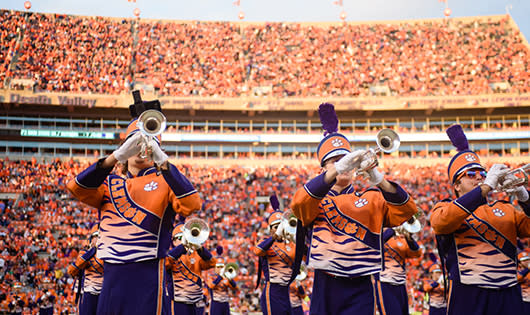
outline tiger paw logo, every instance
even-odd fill
[[[343,146],[343,141],[340,139],[333,139],[331,143],[333,144],[331,145],[335,147],[339,147]]]
[[[505,215],[505,214],[501,209],[497,208],[496,208],[492,210],[495,216],[496,215],[497,217],[501,217]]]
[[[355,206],[358,208],[360,208],[368,204],[368,200],[367,200],[363,198],[360,199],[355,202]]]
[[[464,156],[465,160],[467,160],[469,162],[473,162],[477,160],[475,156],[476,155],[471,154],[467,154]]]
[[[156,190],[158,187],[158,186],[157,182],[153,181],[151,181],[151,182],[145,185],[144,187],[144,191],[148,191],[147,192]]]

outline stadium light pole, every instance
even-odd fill
[[[507,16],[508,15],[510,15],[510,12],[513,8],[512,4],[507,4],[505,8]]]

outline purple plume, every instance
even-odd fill
[[[220,256],[223,252],[223,247],[219,245],[216,247],[216,249],[217,255]]]
[[[446,132],[454,147],[455,146],[458,152],[459,151],[469,150],[469,146],[467,138],[460,124],[454,124],[447,129]]]
[[[279,211],[280,210],[280,206],[279,201],[276,195],[274,194],[270,196],[270,203],[272,207],[275,211]]]
[[[333,105],[329,103],[322,103],[319,107],[319,115],[322,127],[325,131],[324,136],[334,133],[338,131],[338,119]]]

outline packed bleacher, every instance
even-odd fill
[[[56,91],[113,94],[123,93],[139,87],[151,86],[158,95],[185,96],[216,96],[233,97],[256,94],[280,97],[306,97],[388,95],[413,96],[473,95],[498,92],[524,93],[530,91],[530,50],[509,17],[420,21],[393,23],[314,25],[286,23],[238,24],[225,22],[169,21],[150,21],[17,12],[1,10],[0,15],[0,53],[2,57],[0,87],[18,88],[30,81],[34,91]]]
[[[66,269],[86,243],[90,223],[97,220],[97,211],[74,200],[66,193],[65,183],[88,165],[72,160],[32,161],[13,161],[4,158],[0,163],[0,193],[6,194],[11,193],[17,196],[0,202],[0,313],[7,311],[15,295],[25,294],[27,300],[24,314],[33,314],[36,309],[37,298],[46,282],[50,280],[57,295],[56,314],[72,314],[75,310],[72,289],[74,280],[66,274]],[[232,298],[231,304],[236,312],[259,311],[259,290],[255,290],[257,260],[250,247],[266,234],[266,217],[271,210],[267,203],[260,203],[257,197],[267,197],[275,192],[287,208],[294,191],[320,170],[316,165],[305,165],[281,167],[262,166],[251,168],[238,166],[222,167],[191,165],[179,165],[180,170],[192,181],[201,195],[204,207],[196,214],[208,222],[211,232],[206,246],[212,249],[221,244],[232,261],[237,261],[241,268],[237,279],[240,292]],[[417,164],[407,164],[397,161],[385,161],[382,168],[389,177],[401,183],[413,196],[424,215],[420,220],[424,223],[424,229],[417,235],[420,245],[424,246],[424,255],[420,258],[409,261],[408,273],[409,306],[420,311],[424,308],[423,295],[420,288],[427,272],[424,267],[429,264],[435,251],[432,231],[429,226],[430,209],[436,202],[453,195],[447,179],[447,164],[424,166]],[[365,186],[363,179],[358,178],[354,184],[358,190]],[[305,284],[310,293],[310,279]]]

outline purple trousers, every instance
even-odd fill
[[[396,285],[379,281],[381,280],[375,280],[375,290],[376,300],[380,315],[388,315],[392,314],[399,315],[409,315],[408,302],[408,298],[406,290],[406,285]]]
[[[260,302],[261,310],[263,313],[263,315],[291,315],[291,308],[289,296],[289,286],[284,286],[273,283],[267,282],[261,296]]]
[[[96,315],[97,313],[97,308],[99,295],[92,294],[88,292],[84,292],[79,303],[79,315]]]
[[[371,276],[358,277],[352,278],[340,277],[336,277],[321,270],[315,270],[314,280],[310,310],[310,314],[328,315],[326,314],[340,315],[345,314],[366,315],[373,315],[375,312],[374,294]]]
[[[518,285],[502,289],[489,289],[450,281],[450,285],[449,290],[450,294],[448,304],[448,315],[459,315],[463,314],[470,315],[496,315],[501,314],[520,315],[524,314],[523,308],[523,304],[520,286]]]
[[[105,263],[104,279],[101,293],[99,297],[97,309],[97,314],[120,315],[129,315],[136,314],[141,315],[148,314],[157,315],[170,313],[170,305],[169,297],[165,293],[165,285],[167,276],[164,265],[164,259],[155,259],[140,262],[123,264],[117,264]]]

